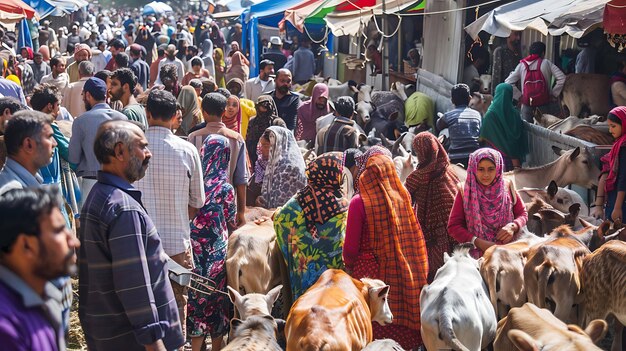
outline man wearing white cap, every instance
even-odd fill
[[[266,59],[274,62],[274,69],[277,71],[282,68],[283,68],[287,61],[287,59],[281,50],[282,46],[282,40],[276,36],[272,36],[270,39],[270,47],[261,57],[261,61]]]
[[[159,63],[158,70],[159,74],[156,79],[155,84],[159,85],[163,85],[160,78],[160,71],[162,66],[166,64],[173,64],[177,67],[178,77],[178,83],[182,84],[183,76],[184,78],[185,72],[184,65],[182,61],[176,57],[177,51],[175,44],[169,44],[165,51],[165,56]]]

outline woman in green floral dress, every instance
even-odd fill
[[[274,217],[274,225],[278,241],[286,263],[290,278],[290,285],[294,301],[316,282],[320,275],[327,269],[343,269],[342,250],[344,240],[348,205],[348,201],[343,196],[341,185],[342,179],[342,159],[333,154],[325,154],[318,157],[307,166],[306,173],[308,184],[288,201],[283,207],[279,209]]]

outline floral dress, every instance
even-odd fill
[[[316,224],[318,234],[312,235],[307,229],[305,215],[295,196],[281,208],[274,218],[274,225],[277,236],[277,240],[287,264],[294,301],[316,282],[323,272],[327,269],[343,269],[342,249],[345,235],[347,212],[343,212],[336,215],[323,224]]]
[[[205,205],[201,208],[191,224],[191,240],[195,267],[193,272],[209,279],[215,283],[214,287],[219,291],[226,292],[226,274],[225,263],[227,251],[228,237],[227,222],[234,220],[236,212],[236,208],[233,187],[227,183],[230,152],[228,139],[220,135],[208,135],[201,150],[202,166],[204,170],[205,196],[206,195]],[[189,294],[187,328],[191,337],[203,336],[208,334],[212,337],[219,337],[225,335],[228,329],[229,321],[229,300],[227,295],[218,293],[205,294],[190,290]]]

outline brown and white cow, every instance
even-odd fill
[[[231,322],[231,331],[228,345],[221,350],[225,351],[280,351],[282,350],[277,341],[277,336],[284,323],[282,320],[275,320],[272,316],[266,315],[264,316],[253,316],[243,321],[235,318]]]
[[[584,330],[575,325],[567,325],[553,315],[550,311],[538,307],[530,303],[526,303],[522,307],[512,308],[507,316],[498,323],[497,334],[493,345],[495,351],[511,351],[515,350],[528,351],[589,351],[602,350],[593,343],[602,339],[607,332],[607,323],[602,320],[595,320]]]
[[[568,225],[572,228],[577,226],[578,222],[578,217],[581,205],[577,203],[571,205],[566,213],[554,208],[552,205],[547,203],[540,198],[533,198],[531,202],[525,204],[528,215],[527,229],[532,233],[539,236],[552,233],[557,228],[564,224]]]
[[[363,278],[359,281],[353,278],[343,271],[334,269],[328,269],[322,274],[316,283],[297,299],[292,307],[286,322],[285,331],[287,342],[287,351],[313,350],[360,351],[373,340],[372,320],[384,325],[391,323],[393,318],[387,302],[389,286],[379,280]]]
[[[529,302],[533,303],[539,307],[544,308],[550,303],[554,308],[554,315],[565,322],[572,321],[578,321],[578,308],[573,308],[573,306],[582,302],[582,292],[580,278],[583,257],[590,253],[589,249],[578,239],[568,226],[561,226],[554,231],[549,239],[531,247],[528,252],[527,261],[524,268],[524,281]]]
[[[626,325],[626,242],[614,240],[606,243],[597,250],[583,259],[582,278],[582,286],[584,290],[583,319],[584,324],[598,318],[606,319],[609,315],[613,315],[620,322],[616,324],[616,332],[613,340],[612,351],[621,351],[623,332],[622,325]]]

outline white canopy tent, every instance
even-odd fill
[[[172,13],[173,11],[172,7],[162,2],[152,1],[152,2],[144,6],[143,11],[143,15],[159,14]]]
[[[362,32],[363,29],[375,15],[378,16],[383,14],[382,6],[383,0],[377,0],[375,6],[363,8],[364,9],[347,12],[330,13],[324,17],[326,24],[335,36],[350,35],[356,35]],[[386,0],[385,11],[388,14],[394,14],[414,4],[417,0]]]
[[[539,31],[543,34],[557,36],[566,33],[575,38],[580,38],[592,27],[602,22],[604,6],[611,0],[519,0],[500,6],[479,18],[464,29],[474,40],[482,30],[498,37],[508,37],[512,31],[521,31],[527,28],[531,28]]]

